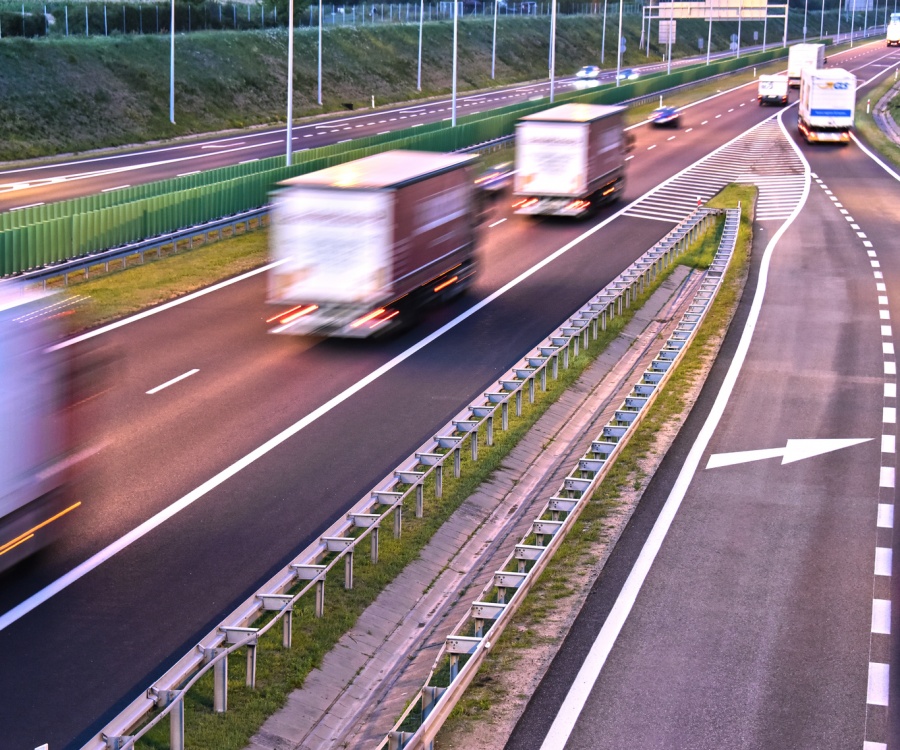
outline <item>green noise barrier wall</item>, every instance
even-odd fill
[[[614,104],[785,56],[786,48],[774,48],[765,52],[683,68],[669,74],[655,75],[623,83],[618,87],[605,86],[587,91],[568,92],[558,96],[552,106],[547,99],[512,104],[484,114],[474,114],[459,118],[454,128],[446,120],[295,153],[295,163],[287,168],[281,156],[74,199],[0,214],[0,276],[7,276],[187,228],[264,206],[274,184],[287,178],[390,149],[405,149],[450,152],[512,134],[519,117],[567,102]]]

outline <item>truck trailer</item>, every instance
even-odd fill
[[[623,126],[624,107],[571,103],[520,118],[516,126],[515,139],[516,149],[514,193],[518,199],[514,206],[519,214],[579,217],[587,215],[603,202],[617,199],[625,188],[624,164],[628,148]]]
[[[806,68],[802,75],[799,104],[798,123],[799,130],[808,142],[821,142],[848,143],[853,125],[856,100],[856,78],[852,73],[841,69],[819,70]]]
[[[421,307],[460,295],[472,282],[476,269],[475,245],[478,208],[472,169],[475,156],[394,150],[303,175],[279,183],[272,197],[270,244],[273,266],[268,275],[268,303],[288,308],[269,319],[273,333],[363,338],[413,323]]]
[[[825,53],[825,46],[821,44],[810,44],[803,43],[792,45],[789,49],[787,75],[790,87],[796,88],[800,86],[801,75],[803,70],[807,68],[818,69],[824,68],[826,62]]]
[[[70,363],[64,353],[52,350],[57,334],[54,316],[58,309],[46,295],[29,294],[5,281],[0,287],[0,443],[0,571],[5,570],[47,545],[60,534],[66,519],[81,503],[69,497],[67,484],[74,466],[71,454],[73,427],[70,412],[72,397],[69,379]]]
[[[896,46],[900,46],[900,12],[895,13],[891,13],[886,32],[886,43],[887,47]]]
[[[767,104],[786,105],[788,102],[788,80],[786,76],[782,75],[760,75],[758,81],[758,102],[761,106]]]

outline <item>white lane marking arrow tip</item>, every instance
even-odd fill
[[[783,448],[764,449],[711,455],[705,469],[717,468],[782,456],[782,465],[798,461],[856,445],[862,443],[871,441],[873,438],[860,438],[856,439],[789,439]]]

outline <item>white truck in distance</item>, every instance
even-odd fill
[[[786,76],[782,75],[760,75],[758,82],[758,105],[771,104],[787,105],[788,101],[788,80]]]
[[[471,284],[475,271],[475,229],[479,216],[471,167],[477,156],[396,150],[378,154],[280,182],[273,196],[270,243],[273,266],[268,277],[268,303],[291,307],[269,319],[275,333],[362,338],[413,322],[422,306],[455,297]]]
[[[807,68],[803,72],[801,83],[798,120],[800,133],[810,142],[823,142],[848,143],[850,139],[850,132],[853,126],[856,101],[856,75],[842,69],[816,70]]]
[[[790,87],[799,88],[802,71],[807,68],[817,69],[824,68],[826,62],[825,53],[825,46],[821,44],[807,44],[803,43],[794,45],[789,48],[787,75]]]
[[[900,12],[896,13],[891,13],[889,22],[887,27],[886,38],[887,47],[896,46],[900,46]]]
[[[518,214],[536,214],[576,217],[586,216],[602,202],[616,199],[624,189],[624,168],[627,141],[623,129],[623,107],[572,103],[563,105],[521,118],[517,124],[515,136],[516,151],[514,193],[519,199],[514,205]]]

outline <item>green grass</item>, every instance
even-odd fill
[[[900,167],[900,145],[896,144],[891,138],[880,129],[871,113],[866,113],[866,100],[870,98],[872,111],[878,102],[890,89],[895,83],[893,76],[888,76],[885,81],[880,84],[858,100],[855,115],[855,128],[865,141],[889,161],[896,166]],[[900,97],[895,97],[888,106],[888,112],[895,122],[900,121]]]
[[[729,271],[714,303],[682,361],[562,544],[552,560],[501,636],[492,646],[490,656],[483,662],[479,673],[445,725],[436,746],[460,746],[460,737],[465,737],[471,721],[490,721],[491,707],[511,698],[506,686],[513,683],[503,676],[513,672],[533,647],[560,640],[558,634],[550,637],[539,635],[539,625],[557,608],[559,599],[570,595],[572,582],[596,564],[595,549],[599,542],[608,541],[612,525],[611,518],[623,505],[623,493],[645,487],[649,479],[641,468],[643,461],[657,452],[657,434],[664,426],[681,419],[688,393],[700,377],[706,361],[715,354],[715,344],[727,329],[739,301],[746,276],[752,239],[751,224],[757,189],[751,186],[729,186],[708,203],[714,207],[734,207],[741,200],[743,210],[738,241]],[[719,232],[715,237],[708,235],[701,246],[685,256],[684,261],[699,268],[707,267],[717,247]]]
[[[259,266],[268,259],[267,230],[261,230],[198,248],[80,283],[70,287],[71,292],[88,298],[65,319],[66,331],[69,335],[110,322],[181,296]]]
[[[176,124],[169,123],[168,39],[164,36],[77,37],[42,39],[4,38],[0,50],[0,110],[0,160],[15,160],[147,142],[222,130],[285,122],[287,31],[273,30],[196,32],[176,39]],[[416,91],[417,28],[415,24],[328,28],[323,46],[323,108],[316,105],[316,29],[301,29],[295,34],[295,117],[342,110],[345,103],[368,108],[373,94],[378,105],[448,94],[450,88],[451,24],[434,22],[425,25],[422,92]],[[461,22],[459,84],[460,92],[547,77],[549,19],[501,18],[498,32],[496,81],[491,79],[492,20],[479,18]],[[573,74],[581,65],[600,62],[602,23],[599,17],[561,17],[558,22],[557,71],[560,76]],[[649,58],[639,47],[640,18],[625,17],[624,35],[627,41],[625,67],[660,60],[664,49],[652,40]],[[675,57],[698,53],[697,39],[707,40],[707,24],[701,20],[679,20]],[[714,23],[713,50],[727,50],[730,34],[737,32],[736,23]],[[615,65],[613,43],[617,18],[608,17],[606,66]],[[743,44],[750,44],[754,30],[761,34],[761,22],[742,24]],[[778,21],[769,24],[769,41],[781,38]]]
[[[425,486],[425,516],[421,519],[414,518],[414,497],[404,508],[403,538],[398,542],[387,531],[381,535],[379,564],[373,565],[366,554],[356,555],[354,590],[345,591],[341,573],[331,574],[326,585],[326,615],[322,620],[314,618],[312,597],[307,595],[295,611],[293,625],[293,648],[287,652],[280,646],[280,627],[276,627],[262,639],[259,651],[256,691],[244,687],[244,659],[239,655],[229,660],[229,711],[223,715],[212,713],[212,677],[207,675],[189,694],[186,704],[186,723],[190,748],[225,750],[242,748],[265,719],[283,705],[290,691],[302,685],[305,678],[343,634],[350,629],[367,606],[372,603],[383,588],[413,560],[435,532],[472,493],[499,468],[501,462],[553,402],[576,381],[585,368],[618,334],[665,276],[660,275],[652,287],[647,289],[632,309],[612,320],[604,333],[577,357],[571,357],[569,369],[560,369],[558,380],[548,379],[547,392],[537,388],[535,404],[529,404],[526,396],[522,417],[516,417],[511,408],[509,431],[495,430],[495,442],[491,448],[481,444],[478,462],[472,462],[467,445],[462,452],[462,473],[459,479],[454,478],[450,469],[445,472],[443,498],[435,498],[431,480]],[[164,720],[139,744],[141,748],[168,748],[168,723]]]

